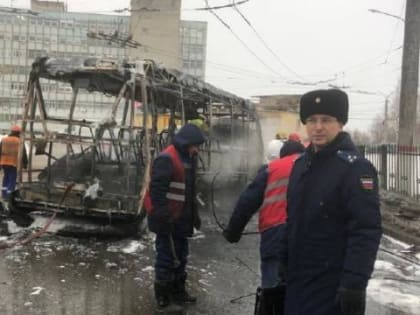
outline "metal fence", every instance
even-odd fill
[[[404,146],[393,144],[388,144],[384,145],[370,145],[360,146],[359,149],[364,156],[371,161],[378,171],[380,187],[386,190],[394,191],[413,198],[420,202],[420,147],[410,146]]]

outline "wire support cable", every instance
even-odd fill
[[[237,6],[236,0],[231,0],[233,1],[233,5],[232,6],[233,10],[237,12],[240,16],[251,29],[260,41],[264,46],[275,58],[281,65],[292,73],[297,77],[305,82],[305,78],[304,78],[286,64],[281,59],[276,53],[268,44],[255,28],[250,21],[242,12]]]
[[[233,30],[230,25],[226,22],[215,12],[211,9],[209,9],[209,12],[214,15],[219,22],[226,28],[227,28],[232,35],[245,47],[247,51],[251,53],[257,60],[269,70],[273,73],[280,77],[280,78],[285,79],[284,76],[274,69],[269,65],[251,49],[245,42],[245,41],[240,38]],[[205,0],[206,6],[209,8],[208,0]]]

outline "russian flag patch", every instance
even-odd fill
[[[374,181],[372,177],[368,176],[363,176],[360,178],[361,186],[362,188],[367,191],[372,191],[374,187]]]

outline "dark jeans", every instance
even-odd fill
[[[282,280],[280,272],[281,268],[281,263],[279,259],[277,258],[263,258],[261,261],[261,287],[264,289],[277,287],[281,282]]]
[[[185,277],[186,273],[185,269],[189,252],[188,239],[186,238],[173,237],[175,248],[175,252],[179,263],[178,267],[175,263],[174,254],[171,248],[170,234],[156,234],[155,246],[156,252],[155,271],[155,275],[156,281],[173,281]]]
[[[261,270],[262,280],[261,286],[263,289],[274,288],[278,286],[282,281],[283,271],[282,260],[278,253],[282,252],[281,241],[284,236],[285,230],[285,225],[279,225],[269,229],[265,231],[261,234],[260,251],[261,263]]]
[[[15,190],[17,174],[17,168],[13,166],[3,165],[2,168],[4,173],[2,187],[2,198],[7,199],[11,192]]]

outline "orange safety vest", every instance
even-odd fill
[[[259,229],[260,233],[272,227],[286,223],[287,215],[286,209],[287,205],[287,189],[289,178],[293,165],[299,154],[297,153],[273,161],[268,164],[268,180],[264,195],[264,200],[259,211]]]
[[[168,204],[168,208],[173,218],[176,218],[180,216],[181,212],[184,208],[185,202],[185,186],[186,188],[185,179],[185,168],[177,150],[173,145],[169,145],[166,149],[161,152],[160,155],[164,154],[169,156],[172,162],[174,168],[173,173],[169,187],[169,191],[167,192],[166,197]],[[150,186],[146,193],[144,202],[144,206],[148,214],[153,214],[153,207],[150,195]]]
[[[17,167],[18,161],[18,155],[20,140],[18,137],[12,136],[7,136],[2,139],[1,144],[1,148],[0,165],[4,165]]]

